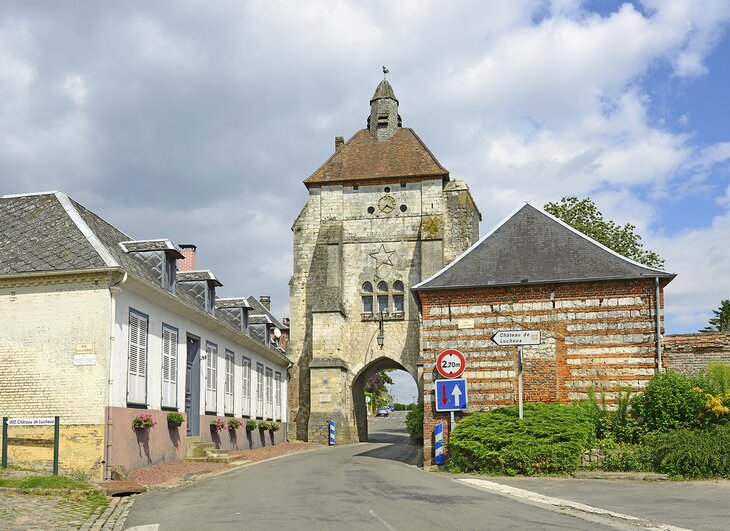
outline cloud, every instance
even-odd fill
[[[692,81],[712,78],[706,60],[724,37],[730,17],[730,1],[625,3],[609,13],[595,13],[580,1],[438,2],[218,2],[213,5],[196,0],[139,5],[81,2],[69,5],[4,2],[0,10],[0,190],[3,194],[60,188],[136,238],[168,237],[199,246],[201,263],[208,264],[224,282],[223,294],[269,293],[277,316],[288,313],[288,278],[291,273],[291,225],[308,196],[301,182],[332,154],[334,135],[350,136],[365,125],[370,98],[385,63],[400,103],[404,126],[413,127],[454,178],[466,179],[484,216],[485,231],[526,199],[540,205],[569,194],[596,198],[608,218],[636,224],[649,247],[673,258],[673,241],[657,223],[660,204],[695,194],[729,194],[717,181],[727,174],[728,142],[702,142],[694,118],[668,124],[656,119],[657,76]],[[721,213],[683,243],[705,249],[700,239],[724,236]],[[701,313],[709,299],[692,297],[686,315]],[[681,262],[682,278],[693,276],[692,264]]]

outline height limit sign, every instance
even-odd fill
[[[466,362],[464,355],[460,351],[453,349],[446,349],[437,358],[436,368],[440,375],[445,378],[458,378],[463,372],[465,368]]]

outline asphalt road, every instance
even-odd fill
[[[661,485],[636,482],[595,482],[580,480],[481,478],[504,485],[510,485],[530,490],[529,494],[492,492],[466,484],[463,476],[426,472],[413,465],[421,458],[418,449],[408,445],[403,427],[404,413],[395,413],[388,419],[371,419],[371,442],[354,445],[331,447],[251,465],[231,473],[176,489],[145,494],[137,498],[126,523],[127,529],[138,526],[146,530],[226,530],[230,529],[301,530],[380,530],[401,531],[431,529],[489,530],[510,529],[673,529],[646,522],[627,522],[599,512],[577,510],[559,503],[551,505],[532,498],[535,492],[563,498],[570,496],[583,503],[624,513],[640,508],[642,497],[650,496],[657,504],[656,488]],[[690,513],[672,523],[676,526],[697,529],[725,529],[714,525],[727,524],[728,513],[721,500],[712,504],[711,514],[701,527],[688,526],[694,521]],[[684,500],[677,488],[675,497],[664,501],[663,505],[676,504],[676,513],[689,511],[704,517],[700,499]],[[657,522],[670,522],[673,517],[657,507],[651,512],[634,515]],[[713,484],[701,489],[706,496],[713,492]],[[629,483],[635,491],[625,491],[621,483]],[[610,507],[602,507],[605,500]]]

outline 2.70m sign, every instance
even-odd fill
[[[436,367],[439,374],[445,378],[458,378],[463,372],[465,368],[466,362],[464,355],[460,351],[453,349],[446,349],[437,358],[437,362]]]

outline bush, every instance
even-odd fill
[[[692,389],[697,386],[699,380],[670,371],[657,373],[649,382],[645,390],[637,399],[634,405],[635,412],[642,418],[647,430],[665,432],[674,429],[696,426],[700,415],[704,408],[704,399]]]
[[[730,445],[730,426],[713,426],[706,429],[683,429],[657,434],[645,442],[653,454],[653,464],[656,471],[665,473],[671,476],[689,478],[730,477],[730,454],[727,450]]]
[[[607,471],[630,472],[650,472],[654,471],[654,465],[653,446],[646,444],[639,445],[629,444],[621,444],[614,448],[607,449],[605,458],[603,464],[603,469]]]
[[[405,426],[407,431],[414,441],[423,441],[423,431],[424,409],[423,401],[418,403],[411,408],[406,415]]]
[[[635,443],[640,440],[642,431],[638,425],[635,417],[632,413],[632,397],[630,388],[619,388],[617,402],[615,410],[609,410],[604,392],[600,396],[600,402],[593,389],[589,387],[587,400],[578,404],[586,410],[593,422],[595,427],[595,435],[598,440],[610,439],[619,443]]]
[[[557,404],[524,404],[524,419],[519,420],[517,406],[511,406],[484,413],[475,413],[460,421],[450,436],[448,465],[450,470],[458,472],[475,472],[513,475],[517,474],[570,473],[580,466],[583,451],[592,447],[595,441],[595,425],[584,408]]]

